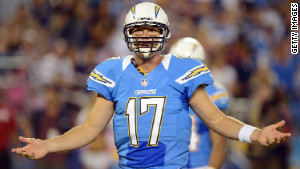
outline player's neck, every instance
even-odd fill
[[[161,62],[163,57],[159,54],[161,53],[157,53],[156,55],[150,58],[146,59],[142,59],[141,57],[137,56],[135,56],[135,62],[137,66],[141,68],[146,72],[150,72],[156,68]]]

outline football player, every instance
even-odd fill
[[[222,166],[226,153],[226,138],[209,129],[197,116],[194,111],[190,109],[190,113],[192,120],[192,130],[190,146],[189,153],[188,168],[207,169],[218,169]],[[206,55],[204,50],[200,42],[193,38],[189,37],[185,37],[176,41],[171,47],[169,53],[180,56],[184,57],[188,57],[198,59],[204,63],[206,59]],[[213,85],[206,86],[206,90],[208,94],[212,100],[219,109],[225,113],[227,111],[229,103],[229,96],[227,91],[224,86],[219,83],[215,81]]]
[[[215,105],[208,96],[204,87],[213,83],[209,69],[199,61],[189,58],[176,57],[172,55],[161,55],[160,51],[163,49],[170,37],[168,17],[162,8],[153,3],[143,2],[132,7],[125,18],[123,36],[129,48],[135,55],[111,58],[98,65],[91,73],[87,82],[87,89],[99,93],[92,109],[84,123],[59,136],[45,140],[20,137],[19,140],[28,144],[24,147],[11,149],[12,151],[31,159],[39,159],[51,152],[56,152],[74,149],[87,145],[94,140],[113,117],[113,125],[116,145],[119,156],[119,167],[124,169],[133,168],[169,169],[186,168],[191,132],[191,121],[189,113],[190,106],[210,128],[227,137],[247,142],[258,142],[264,145],[280,142],[291,134],[278,132],[276,128],[283,126],[285,121],[260,129],[255,128],[237,120],[224,115]]]

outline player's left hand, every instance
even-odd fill
[[[285,121],[283,120],[279,122],[278,123],[267,126],[260,130],[256,130],[252,133],[251,137],[251,141],[260,143],[261,145],[268,146],[276,143],[280,143],[284,141],[285,141],[286,138],[291,136],[291,133],[283,133],[277,130],[277,128],[279,128],[285,125]]]

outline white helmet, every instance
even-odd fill
[[[147,2],[143,2],[133,6],[126,16],[124,24],[123,37],[130,51],[137,53],[140,57],[145,58],[150,58],[156,53],[163,50],[167,42],[171,35],[170,35],[168,27],[169,25],[168,18],[166,14],[162,8],[157,5],[153,3]],[[147,26],[159,28],[162,34],[158,37],[132,37],[131,33],[132,29],[141,26]],[[147,48],[140,48],[138,43],[146,43],[151,43],[151,47]],[[137,41],[144,38],[147,39],[153,38],[151,41]]]
[[[197,40],[193,38],[189,37],[185,37],[178,40],[174,43],[169,51],[169,53],[170,53],[184,57],[187,57],[196,58],[202,61],[203,62],[205,62],[206,59],[205,52],[200,42]]]

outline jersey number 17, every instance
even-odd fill
[[[150,97],[138,97],[140,98],[133,97],[129,98],[126,105],[125,114],[127,116],[128,126],[128,134],[130,138],[131,144],[131,146],[136,147],[140,146],[139,145],[137,127],[137,99],[139,99],[139,116],[141,116],[149,112],[149,106],[154,106],[154,112],[151,127],[150,133],[149,135],[148,146],[157,146],[158,144],[163,117],[165,106],[166,100],[166,96],[152,96]]]

